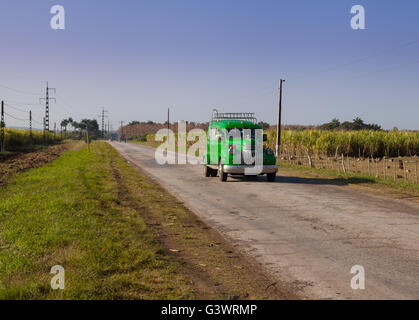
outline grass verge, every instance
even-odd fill
[[[94,143],[89,154],[85,149],[68,151],[56,160],[44,167],[17,174],[0,192],[0,299],[160,299],[227,298],[293,298],[292,293],[281,288],[258,267],[238,253],[215,232],[209,228],[160,186],[139,172],[123,160],[111,146],[105,143]],[[62,265],[65,270],[65,290],[52,290],[50,286],[52,275],[50,271],[53,265]]]
[[[401,199],[407,199],[415,201],[419,201],[419,185],[400,181],[395,181],[372,176],[367,174],[353,173],[345,173],[327,169],[317,169],[304,166],[285,164],[281,163],[279,166],[279,170],[278,174],[292,175],[304,178],[326,180],[331,184],[346,186],[357,189]]]
[[[0,202],[0,299],[71,299],[192,298],[191,289],[176,269],[175,265],[158,256],[158,250],[141,216],[132,208],[124,206],[118,196],[118,185],[110,164],[109,148],[102,144],[94,144],[92,153],[88,153],[85,149],[65,153],[57,160],[43,167],[20,174],[1,191]],[[51,267],[58,264],[65,268],[65,289],[55,291],[50,288]]]

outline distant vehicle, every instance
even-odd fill
[[[254,167],[254,161],[256,153],[256,147],[255,129],[262,129],[257,123],[257,121],[253,113],[219,113],[214,109],[211,121],[209,125],[207,137],[207,153],[204,157],[204,176],[207,177],[213,176],[214,177],[218,175],[220,180],[226,182],[228,175],[246,175],[245,169]],[[258,173],[262,175],[266,174],[268,181],[275,181],[277,171],[276,158],[272,149],[263,147],[263,165],[262,172]],[[234,161],[239,153],[240,157],[240,162]],[[266,134],[263,134],[263,141],[267,140]],[[249,163],[248,159],[253,159],[253,163]],[[235,133],[230,135],[231,131]]]
[[[125,142],[126,144],[126,138],[125,134],[121,134],[119,141],[121,142]]]

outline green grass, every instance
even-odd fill
[[[148,146],[156,148],[162,144],[162,142],[154,141],[150,141],[134,140],[129,140],[126,142],[131,143],[133,143],[141,145]]]
[[[53,162],[41,168],[18,174],[15,179],[0,191],[0,299],[172,299],[193,298],[192,290],[175,265],[159,253],[161,249],[156,243],[136,209],[126,205],[121,201],[112,161],[119,163],[124,162],[109,145],[102,143],[94,143],[90,154],[85,150],[69,151]],[[65,268],[65,290],[54,290],[50,289],[51,267],[58,264]]]
[[[419,197],[419,184],[414,184],[402,181],[396,181],[389,179],[385,179],[380,177],[376,177],[372,175],[357,173],[345,173],[334,170],[326,169],[311,168],[306,166],[279,163],[279,174],[295,175],[300,177],[318,179],[327,179],[331,184],[342,185],[361,186],[359,187],[366,186],[371,191],[375,191],[399,198],[403,197],[415,198]]]

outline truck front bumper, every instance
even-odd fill
[[[245,169],[249,169],[247,173],[251,175],[252,173],[251,169],[256,169],[256,167],[255,166],[245,165],[224,165],[222,170],[226,173],[237,174],[245,174]],[[276,173],[278,169],[278,165],[263,165],[262,170],[259,174]]]

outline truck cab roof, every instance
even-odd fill
[[[210,127],[213,128],[227,129],[228,130],[236,128],[239,129],[261,129],[261,127],[257,124],[253,122],[249,121],[241,120],[214,120],[210,122]]]

